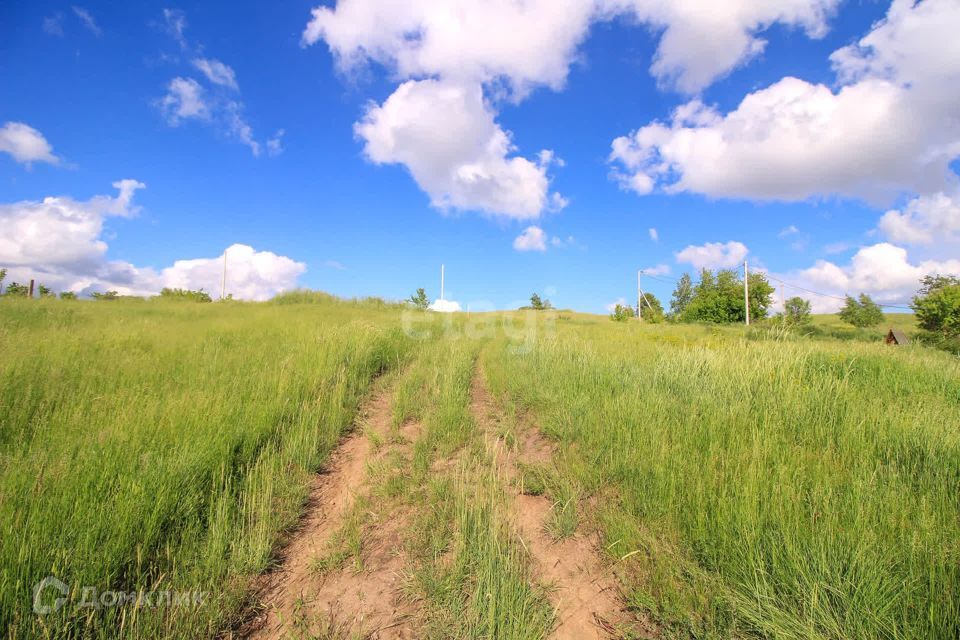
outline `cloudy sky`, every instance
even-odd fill
[[[668,299],[675,277],[702,268],[737,267],[746,259],[825,311],[837,308],[834,296],[865,291],[892,305],[907,303],[923,273],[960,273],[960,3],[955,0],[722,0],[342,0],[271,3],[60,3],[41,0],[0,5],[0,263],[15,280],[37,279],[58,290],[151,293],[164,286],[202,287],[218,295],[224,251],[228,262],[227,290],[240,298],[263,299],[280,290],[302,285],[346,296],[373,295],[402,299],[421,286],[439,296],[439,264],[446,264],[446,298],[474,308],[512,306],[538,290],[558,306],[598,312],[619,298],[633,299],[638,268],[651,292]]]

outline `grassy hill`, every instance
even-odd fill
[[[302,297],[279,304],[0,300],[0,626],[10,637],[101,638],[213,637],[242,623],[252,589],[304,509],[312,478],[354,423],[361,401],[384,379],[396,385],[394,420],[422,422],[425,432],[370,495],[400,504],[415,524],[402,536],[411,590],[428,637],[542,637],[553,625],[549,586],[537,579],[508,507],[513,480],[500,476],[469,405],[471,380],[481,377],[505,416],[499,437],[514,447],[522,423],[541,431],[551,444],[553,455],[524,470],[551,502],[555,535],[599,536],[601,553],[617,577],[626,607],[670,637],[955,638],[960,632],[960,364],[954,356],[918,345],[891,349],[880,342],[886,326],[860,333],[840,326],[835,316],[817,316],[812,336],[763,328],[624,323],[573,312],[435,315],[410,312],[384,302]],[[204,591],[203,606],[64,608],[52,615],[34,614],[32,585],[52,575],[79,591],[85,585],[129,591]],[[889,322],[911,332],[912,315],[896,315]]]

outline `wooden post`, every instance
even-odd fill
[[[33,299],[34,295],[34,285],[35,287],[34,279],[30,279],[29,290],[29,298]]]

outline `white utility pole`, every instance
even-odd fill
[[[444,300],[444,266],[445,265],[441,264],[441,291],[440,300]]]
[[[221,294],[220,298],[222,301],[225,297],[225,287],[227,272],[227,253],[226,248],[224,252],[223,265],[223,270],[221,284]]]
[[[641,278],[642,270],[638,270],[637,275],[637,298],[638,302],[637,307],[637,313],[638,321],[642,322],[642,297]]]
[[[748,282],[749,272],[748,267],[748,263],[745,259],[744,264],[744,285],[745,307],[746,314],[745,319],[745,323],[748,327],[750,324],[749,292]]]

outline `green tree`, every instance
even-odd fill
[[[641,300],[641,317],[643,321],[654,323],[659,323],[664,321],[665,317],[663,306],[659,300],[654,294],[645,292]]]
[[[55,297],[55,293],[49,288],[42,284],[38,284],[39,291],[39,295],[41,298],[50,297],[50,298]]]
[[[730,323],[745,321],[746,311],[742,279],[736,270],[720,270],[716,274],[704,268],[701,272],[699,281],[693,288],[692,296],[678,319],[689,322]],[[751,318],[759,319],[766,317],[771,303],[774,290],[762,273],[750,274],[750,286],[749,297]]]
[[[424,288],[418,288],[415,294],[411,295],[408,301],[418,309],[425,310],[429,307],[429,301]]]
[[[775,289],[769,282],[763,273],[756,272],[749,274],[749,299],[751,319],[762,319],[768,316],[770,307],[772,303]]]
[[[788,324],[804,324],[810,322],[811,318],[811,303],[798,296],[786,299],[783,317]]]
[[[670,302],[670,307],[671,315],[678,318],[682,316],[687,307],[693,299],[694,293],[694,289],[691,277],[688,273],[684,273],[678,281]]]
[[[58,297],[62,300],[77,300],[77,294],[73,292],[67,291],[61,291]]]
[[[960,285],[960,278],[952,276],[945,276],[937,274],[924,276],[921,280],[921,287],[917,295],[922,297],[945,287],[956,285]]]
[[[609,317],[614,321],[624,322],[634,317],[634,312],[632,307],[617,303]]]
[[[113,290],[103,292],[94,292],[90,295],[96,300],[115,300],[119,298],[118,292]]]
[[[11,282],[6,289],[6,295],[12,296],[29,297],[29,285],[22,285],[16,282]]]
[[[543,299],[537,293],[533,293],[530,298],[530,309],[539,311],[552,309],[553,307],[549,300]]]
[[[163,288],[160,293],[159,297],[163,299],[175,299],[188,301],[205,303],[212,302],[211,296],[202,289],[198,290],[193,290],[178,288]]]
[[[847,295],[844,305],[839,313],[840,318],[844,321],[856,327],[862,328],[874,326],[883,322],[885,317],[880,307],[866,293],[861,293],[858,299],[855,299],[851,296]]]
[[[2,284],[7,274],[7,269],[5,268],[0,268],[0,295],[2,295]]]
[[[916,314],[919,326],[927,331],[937,334],[942,337],[951,338],[960,337],[960,279],[947,276],[926,276],[921,280],[922,286],[918,295],[914,297],[911,305]]]

